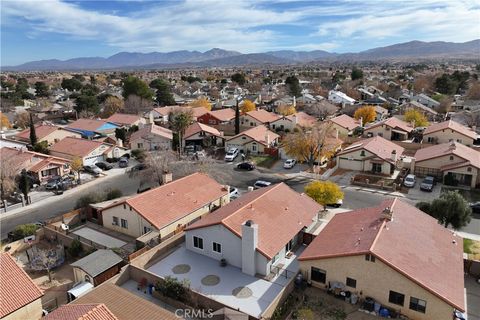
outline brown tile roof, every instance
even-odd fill
[[[178,320],[178,318],[172,313],[161,307],[114,284],[107,282],[97,287],[73,301],[72,305],[85,304],[98,304],[102,303],[120,320],[129,320],[133,319],[138,320]]]
[[[206,108],[202,107],[194,107],[196,108],[192,108],[193,114],[194,117],[196,118],[201,116],[209,112]]]
[[[163,116],[167,116],[173,111],[178,108],[185,108],[181,106],[163,106],[165,107],[160,107],[152,109],[161,115]]]
[[[246,113],[248,115],[261,122],[262,123],[269,123],[279,119],[280,115],[279,117],[277,114],[261,109],[262,110],[254,110]]]
[[[89,131],[94,131],[98,129],[107,123],[107,121],[103,120],[91,119],[87,119],[81,118],[72,123],[67,126],[67,128],[73,129],[77,129]]]
[[[211,115],[221,121],[229,121],[235,118],[235,110],[234,110],[230,108],[224,108],[226,109],[222,109],[208,112],[211,114]]]
[[[159,230],[169,225],[179,219],[186,216],[218,199],[228,194],[226,188],[205,174],[201,173],[195,173],[127,199],[125,202],[129,205],[139,214]],[[123,205],[123,201],[112,206]]]
[[[103,120],[105,120],[105,121],[121,125],[132,125],[141,120],[141,117],[137,115],[129,114],[115,113],[108,118]]]
[[[423,134],[424,136],[438,131],[443,130],[449,129],[457,132],[467,137],[474,139],[476,139],[478,135],[477,136],[476,132],[465,126],[460,124],[457,122],[451,120],[447,120],[447,121],[432,124],[426,128]]]
[[[102,142],[90,140],[79,138],[70,137],[66,137],[53,145],[50,149],[51,151],[69,155],[80,156],[78,157],[83,157],[87,155],[92,151],[102,145]]]
[[[376,127],[385,125],[386,126],[390,127],[392,129],[398,129],[406,132],[409,133],[414,129],[410,124],[395,117],[392,117],[385,120],[380,121],[365,127],[364,131],[367,131]]]
[[[462,238],[455,235],[449,230],[438,224],[437,220],[414,207],[398,199],[390,199],[383,202],[378,206],[360,209],[335,215],[327,225],[301,255],[299,260],[313,260],[370,253],[395,270],[456,308],[460,310],[464,310],[463,242]],[[382,211],[388,207],[393,211],[393,219],[389,222],[381,218]]]
[[[217,129],[201,123],[195,122],[192,124],[185,130],[184,139],[188,138],[195,134],[203,131],[212,135],[220,137],[221,135],[220,131],[217,130]]]
[[[38,287],[21,267],[19,267],[9,253],[0,253],[0,318],[5,316],[42,297],[44,292]]]
[[[350,131],[360,126],[359,122],[353,118],[345,114],[338,116],[329,120],[329,121],[334,123],[341,127],[342,127]]]
[[[375,155],[381,159],[391,163],[395,162],[390,158],[394,149],[397,155],[397,160],[402,155],[405,149],[402,147],[394,143],[379,136],[376,136],[371,138],[361,140],[354,143],[350,146],[341,151],[338,155],[342,155],[347,154],[353,151],[363,149]]]
[[[0,150],[0,158],[7,159],[7,163],[13,166],[15,170],[26,169],[30,171],[37,172],[44,167],[50,163],[62,164],[71,162],[69,160],[62,158],[35,152],[25,150],[21,150],[8,147],[2,147]]]
[[[35,132],[38,139],[40,140],[44,138],[50,134],[61,128],[53,125],[46,125],[38,124],[40,125],[35,125]],[[16,138],[24,141],[30,141],[30,128],[28,128],[15,135],[17,136],[16,137]]]
[[[61,306],[43,318],[43,320],[119,320],[103,303],[101,304],[69,304]]]
[[[319,204],[304,194],[299,194],[283,183],[279,183],[271,186],[250,192],[222,207],[186,228],[186,230],[190,230],[214,225],[221,224],[241,238],[242,232],[242,225],[248,220],[253,220],[258,226],[258,243],[257,250],[269,259],[273,258],[303,227],[308,227],[313,223],[313,219],[322,208]]]
[[[153,124],[146,124],[145,126],[132,134],[130,138],[130,141],[134,141],[143,137],[145,137],[149,134],[152,134],[164,137],[164,138],[172,140],[173,138],[173,132],[169,129]]]
[[[428,147],[417,150],[415,154],[415,159],[416,163],[427,160],[448,155],[455,155],[465,160],[465,161],[449,165],[455,165],[451,168],[459,166],[456,166],[461,164],[461,166],[469,164],[478,168],[480,168],[480,152],[475,150],[460,143],[456,142],[449,142]]]
[[[229,140],[231,140],[244,135],[249,137],[255,141],[261,143],[265,145],[267,144],[266,140],[266,136],[268,135],[270,139],[271,142],[276,139],[280,137],[279,135],[269,130],[266,126],[262,125],[252,128],[240,133],[239,134],[228,139]]]
[[[311,116],[304,112],[298,112],[294,114],[286,117],[291,120],[296,124],[303,127],[310,127],[314,126],[317,122],[317,120],[315,117]]]

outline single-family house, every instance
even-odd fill
[[[305,113],[305,112],[301,111],[291,115],[281,117],[274,121],[270,123],[270,129],[277,131],[292,131],[297,126],[308,128],[313,127],[317,122],[316,118]]]
[[[442,181],[446,184],[460,185],[474,188],[480,185],[480,152],[455,141],[451,141],[446,143],[435,145],[417,150],[415,154],[414,172],[416,176],[423,177],[428,175],[435,177],[438,181]]]
[[[83,137],[91,138],[96,136],[107,135],[113,135],[116,129],[121,127],[113,123],[102,120],[94,119],[87,119],[81,118],[70,124],[65,128],[81,133]]]
[[[376,114],[376,120],[379,121],[383,120],[387,118],[389,113],[388,109],[385,108],[379,105],[374,105]]]
[[[409,139],[410,135],[414,128],[412,125],[395,117],[393,117],[371,124],[364,128],[364,136],[370,137],[375,136],[379,136],[392,141],[403,141]]]
[[[98,303],[96,304],[89,304],[75,305],[71,304],[63,305],[56,309],[52,312],[47,314],[42,320],[104,320],[119,320],[103,303]]]
[[[4,137],[0,137],[0,148],[7,147],[19,150],[27,150],[28,148],[29,143],[11,139],[9,138]]]
[[[392,318],[399,314],[406,315],[409,319],[428,320],[450,320],[454,309],[465,311],[464,273],[463,268],[463,239],[437,222],[437,220],[413,206],[396,198],[383,201],[380,205],[336,214],[299,257],[300,268],[304,277],[312,286],[324,289],[342,288],[357,297],[369,297],[379,304],[388,308]]]
[[[244,127],[256,127],[262,125],[267,125],[267,126],[272,122],[277,121],[280,117],[280,116],[274,113],[266,111],[266,110],[261,109],[259,110],[254,110],[246,113],[240,116],[240,125]]]
[[[341,115],[328,120],[329,124],[337,132],[339,136],[347,136],[352,134],[353,130],[354,130],[359,127],[361,127],[361,123],[355,119],[345,114]]]
[[[430,108],[435,109],[439,107],[440,105],[440,103],[434,99],[422,93],[421,94],[415,95],[411,98],[411,101],[416,101]]]
[[[167,150],[171,149],[173,137],[173,132],[169,129],[153,124],[147,124],[131,135],[129,140],[130,144],[130,149],[139,149],[148,151],[157,150]]]
[[[9,253],[1,252],[0,257],[0,318],[4,320],[31,319],[40,319],[42,316],[42,303],[41,298],[44,294],[42,290],[38,287],[23,269],[17,264],[12,256]]]
[[[278,144],[278,140],[280,136],[274,132],[270,131],[266,126],[260,125],[259,126],[249,129],[238,134],[226,140],[225,145],[226,150],[233,148],[238,148],[244,152],[256,154],[261,154],[265,153],[265,148],[270,148]]]
[[[231,108],[223,108],[225,109],[213,110],[215,111],[210,111],[199,117],[198,117],[197,121],[201,123],[213,126],[218,125],[224,125],[231,124],[232,122],[235,118],[235,110]]]
[[[219,145],[223,145],[224,139],[222,132],[213,127],[197,122],[195,122],[185,129],[184,137],[185,145],[201,145],[202,147],[206,147]]]
[[[41,142],[46,141],[49,146],[61,140],[66,137],[74,137],[81,138],[82,134],[78,132],[64,128],[53,125],[37,124],[39,125],[35,125],[35,133],[37,138],[37,142]],[[15,135],[15,139],[28,143],[30,143],[30,128],[28,128]]]
[[[337,164],[339,168],[350,170],[369,172],[386,175],[391,175],[394,171],[400,158],[404,151],[404,148],[394,143],[379,136],[375,136],[354,143],[337,154]]]
[[[158,231],[162,240],[182,230],[197,219],[222,206],[229,202],[229,187],[221,185],[213,179],[202,173],[195,173],[168,183],[156,188],[115,203],[101,211],[102,218],[104,227],[135,237],[138,237],[151,231]]]
[[[455,121],[451,120],[447,120],[439,123],[434,123],[430,125],[424,130],[423,135],[423,142],[435,144],[439,144],[446,143],[451,141],[455,141],[463,144],[467,146],[473,146],[474,142],[479,138],[477,133],[469,128]]]
[[[186,106],[182,106],[176,105],[178,106],[167,106],[155,108],[144,115],[148,119],[152,118],[155,122],[160,124],[164,124],[168,123],[169,116],[171,112],[178,110],[192,110],[193,114],[193,120],[196,121],[201,116],[207,113],[209,111],[203,107],[198,107],[194,108]]]
[[[104,120],[110,123],[113,123],[121,127],[127,128],[127,129],[133,126],[141,127],[142,126],[146,123],[146,119],[140,116],[132,114],[128,114],[116,113]]]
[[[90,283],[94,286],[97,286],[119,273],[123,263],[123,259],[111,250],[105,249],[99,249],[79,260],[78,260],[71,264],[73,268],[75,283],[86,281]]]
[[[226,263],[242,269],[242,272],[253,276],[257,274],[262,276],[269,275],[275,267],[284,263],[286,256],[298,246],[303,243],[303,232],[308,232],[318,222],[318,215],[322,208],[319,204],[304,194],[299,194],[283,183],[249,192],[186,228],[185,240],[187,249],[218,260],[225,259]]]
[[[351,105],[355,104],[356,100],[355,99],[350,97],[344,93],[340,91],[332,90],[330,90],[328,94],[328,100],[332,102],[332,103],[346,105]]]
[[[400,107],[404,112],[408,110],[409,109],[413,109],[422,113],[427,119],[431,120],[435,119],[438,115],[438,113],[434,110],[433,109],[418,102],[413,100],[407,103],[402,104]]]
[[[118,158],[129,152],[129,150],[120,146],[116,146],[98,141],[68,137],[67,137],[53,145],[50,149],[50,154],[57,157],[62,157],[71,160],[79,157],[82,161],[83,165],[90,165],[107,159],[105,158]]]
[[[5,167],[1,170],[8,170],[7,168],[13,169],[18,174],[23,170],[25,170],[35,177],[40,184],[46,182],[54,176],[62,176],[70,172],[70,160],[52,155],[47,155],[40,153],[29,151],[25,149],[16,149],[8,147],[4,147],[0,149],[0,156],[4,161]]]

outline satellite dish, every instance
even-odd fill
[[[69,226],[66,224],[62,223],[61,227],[63,231],[64,230],[66,230],[64,231],[69,230]]]

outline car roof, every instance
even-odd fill
[[[413,174],[409,174],[408,173],[407,178],[410,177],[415,177],[415,175]]]
[[[271,184],[271,182],[260,180],[259,180],[254,183],[256,184]]]

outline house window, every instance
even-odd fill
[[[121,219],[121,227],[127,229],[128,229],[128,221],[124,219]]]
[[[250,122],[250,126],[252,126],[253,128],[254,124],[253,122],[252,122]]]
[[[457,142],[462,143],[462,140],[461,139],[457,139]]]
[[[144,226],[143,230],[144,228],[143,232],[144,231],[143,233],[145,234],[151,231],[151,228]]]
[[[394,291],[390,291],[389,294],[389,302],[398,305],[403,306],[404,304],[405,295]]]
[[[434,137],[428,137],[427,142],[429,143],[433,143],[434,141]]]
[[[381,173],[382,171],[382,165],[378,163],[373,163],[372,166],[372,171],[375,173]]]
[[[351,278],[347,277],[346,280],[346,284],[347,286],[352,288],[356,288],[356,279]]]
[[[252,151],[257,151],[257,147],[255,143],[253,143],[252,146]]]
[[[468,167],[467,170],[467,172],[472,172],[472,168],[470,167]]]
[[[365,156],[365,152],[363,149],[360,154],[360,156],[364,157]]]
[[[118,226],[119,225],[119,221],[118,217],[113,216],[112,219],[112,225]]]
[[[311,267],[311,280],[316,282],[325,283],[326,283],[326,271],[313,267]]]
[[[243,135],[242,140],[246,140],[246,137],[244,136]]]
[[[126,209],[126,204],[123,204],[123,207],[125,211]]]
[[[450,156],[449,158],[450,160],[454,160],[454,156]]]
[[[193,236],[193,244],[195,248],[202,249],[203,251],[203,239],[199,237]]]
[[[275,124],[273,124],[272,127],[272,129],[275,129]]]
[[[375,256],[371,255],[372,254],[369,254],[365,255],[365,260],[368,261],[375,262]]]
[[[427,312],[426,311],[426,301],[414,297],[410,297],[410,302],[409,309],[423,313]]]
[[[91,279],[89,275],[85,275],[85,281],[91,283]]]
[[[221,253],[221,244],[217,243],[218,242],[213,242],[213,251],[219,253]]]
[[[143,149],[143,143],[137,143],[137,148],[139,149]]]

